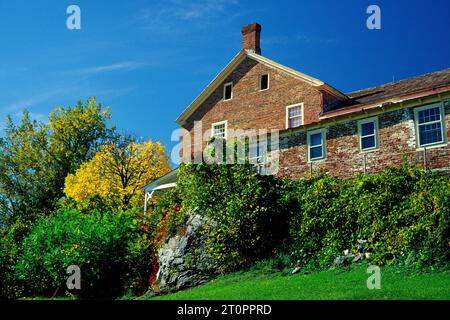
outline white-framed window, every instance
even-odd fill
[[[260,91],[263,91],[268,89],[269,87],[269,74],[267,73],[260,75],[259,84]]]
[[[211,131],[211,136],[217,138],[221,138],[226,139],[227,135],[227,121],[225,120],[226,121],[217,122],[212,124]]]
[[[307,132],[308,155],[308,157],[309,161],[313,161],[318,160],[325,159],[326,155],[325,131],[325,130],[326,129],[320,129],[316,130]]]
[[[445,126],[443,120],[444,116],[443,107],[442,103],[437,103],[429,105],[420,107],[414,109],[416,128],[418,143],[419,147],[424,147],[439,144],[445,143]]]
[[[260,140],[256,141],[252,141],[254,142],[248,145],[249,151],[248,149],[249,155],[249,160],[252,161],[257,162],[261,162],[261,160],[267,153],[268,149],[267,140]]]
[[[378,139],[378,120],[377,116],[372,118],[369,118],[358,121],[359,145],[361,151],[368,151],[377,149],[379,144]]]
[[[302,125],[303,125],[303,103],[292,105],[286,107],[286,129],[298,127]]]
[[[256,171],[260,174],[264,174],[264,173],[266,169],[266,159],[268,152],[268,140],[264,139],[258,139],[258,141],[253,141],[253,143],[249,144],[248,147],[248,158],[250,163],[255,167]]]
[[[231,82],[227,82],[229,83],[224,84],[223,95],[223,100],[231,100],[233,96],[233,83]]]

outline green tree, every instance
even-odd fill
[[[75,107],[65,108],[60,106],[51,112],[48,124],[39,123],[30,119],[29,114],[25,111],[19,125],[14,124],[10,116],[7,120],[5,136],[0,139],[0,223],[4,225],[11,225],[20,220],[26,222],[33,222],[40,215],[46,214],[54,210],[59,199],[64,196],[63,190],[65,177],[76,170],[83,162],[89,160],[99,147],[111,134],[114,130],[107,127],[107,122],[110,118],[109,110],[104,108],[92,98],[83,103],[78,102]]]
[[[70,108],[58,107],[51,112],[49,118],[49,135],[47,147],[47,151],[53,168],[55,183],[58,187],[58,193],[61,197],[65,179],[68,174],[73,173],[79,168],[81,164],[91,159],[105,141],[113,137],[114,128],[110,129],[106,126],[110,118],[109,108],[103,109],[101,104],[96,102],[95,98],[90,98],[84,105],[80,100],[75,107]]]

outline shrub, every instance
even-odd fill
[[[405,165],[400,168],[388,168],[379,174],[360,176],[350,180],[340,181],[330,176],[320,175],[292,182],[285,182],[280,200],[290,212],[290,230],[294,255],[300,264],[315,268],[329,266],[335,257],[342,254],[345,249],[356,249],[357,239],[368,240],[369,249],[372,253],[371,262],[378,264],[406,262],[423,265],[438,264],[449,260],[450,229],[449,225],[450,195],[450,180]]]
[[[186,222],[186,217],[182,209],[182,203],[178,189],[171,189],[166,191],[157,199],[156,203],[152,209],[150,214],[150,218],[152,227],[152,233],[162,232],[165,234],[158,237],[164,240],[168,237],[173,237]]]
[[[21,283],[16,279],[14,270],[20,253],[20,244],[24,238],[30,231],[29,223],[25,222],[21,219],[19,219],[8,227],[4,227],[0,229],[0,300],[5,299],[14,299],[20,297],[23,291]]]
[[[66,270],[69,265],[78,265],[81,270],[81,289],[79,295],[84,298],[106,298],[116,296],[122,292],[125,284],[132,279],[135,275],[130,264],[135,258],[132,254],[138,254],[143,251],[136,247],[137,231],[137,221],[134,215],[126,213],[114,214],[93,212],[89,214],[83,214],[73,209],[67,209],[40,221],[25,240],[23,246],[23,252],[16,267],[17,277],[23,281],[28,294],[36,294],[48,296],[54,294],[61,294],[65,291],[66,281],[68,277]]]
[[[408,254],[408,261],[420,267],[434,265],[438,265],[450,261],[450,179],[442,177],[437,177],[423,176],[418,183],[415,192],[410,195],[410,207],[404,212],[403,216],[404,220],[416,221],[415,223],[407,225],[401,232],[401,236],[405,245],[405,250]]]
[[[256,174],[250,165],[242,164],[219,165],[215,164],[187,164],[180,167],[178,186],[186,209],[198,209],[199,213],[214,219],[215,225],[206,228],[212,239],[209,244],[209,249],[214,259],[218,272],[225,272],[237,269],[256,261],[272,255],[275,249],[287,235],[287,214],[277,204],[279,181],[271,176],[263,176]]]
[[[324,175],[320,175],[315,177],[311,177],[291,183],[289,192],[287,197],[289,206],[293,211],[290,218],[290,233],[293,243],[293,252],[299,264],[304,264],[314,258],[314,262],[321,264],[327,263],[330,259],[338,254],[342,247],[346,245],[352,240],[348,238],[351,233],[349,229],[349,216],[347,212],[336,209],[336,205],[340,192],[340,182],[331,176]]]

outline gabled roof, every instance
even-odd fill
[[[295,70],[280,64],[274,61],[264,57],[250,50],[241,50],[228,64],[207,86],[182,113],[176,120],[178,124],[182,125],[185,121],[212,93],[235,69],[245,58],[249,58],[268,66],[282,71],[311,85],[315,87],[319,90],[324,90],[341,99],[348,99],[348,97],[336,89],[320,80]]]
[[[421,97],[426,96],[430,94],[448,91],[450,84],[450,68],[422,75],[395,82],[347,93],[347,95],[350,99],[346,101],[342,101],[332,106],[325,108],[326,112],[320,118],[327,118],[350,113],[359,112],[361,108],[367,109],[380,105],[398,102]]]

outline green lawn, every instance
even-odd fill
[[[283,275],[279,273],[270,273],[259,271],[240,272],[219,277],[201,286],[171,294],[154,297],[149,299],[178,299],[182,300],[199,299],[208,299],[212,300],[225,299],[239,300],[280,299],[311,299],[315,300],[326,299],[439,299],[450,300],[450,271],[444,271],[428,273],[410,274],[397,268],[381,268],[381,289],[368,290],[367,285],[367,280],[370,275],[366,273],[366,267],[358,266],[348,271],[340,270],[333,270],[318,272],[306,275],[301,274],[291,275]]]

